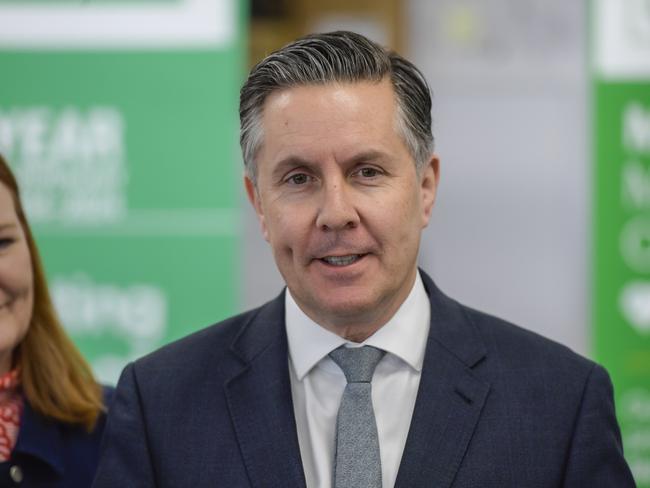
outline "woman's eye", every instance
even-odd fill
[[[299,173],[300,174],[295,174],[289,177],[288,180],[291,184],[298,185],[302,185],[308,182],[309,181],[309,177],[305,174]]]
[[[11,245],[14,241],[14,239],[12,238],[7,238],[9,237],[5,238],[0,238],[0,249],[3,249]]]

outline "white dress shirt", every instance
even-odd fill
[[[285,298],[291,386],[301,457],[308,488],[331,488],[335,447],[336,419],[346,380],[344,374],[327,354],[344,344],[353,347],[371,345],[387,352],[377,366],[372,382],[372,398],[377,425],[382,469],[382,487],[389,488],[394,486],[409,428],[418,389],[429,329],[430,309],[428,297],[418,272],[411,292],[393,317],[381,328],[361,344],[350,342],[318,325],[302,312],[288,290]]]

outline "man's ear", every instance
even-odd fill
[[[244,176],[244,182],[246,191],[248,198],[252,205],[256,213],[260,226],[263,237],[268,242],[269,240],[267,227],[266,227],[264,214],[258,190],[252,180],[248,176]]]
[[[420,190],[422,202],[422,222],[423,228],[427,226],[431,215],[437,193],[437,190],[440,177],[440,161],[437,155],[433,154],[425,167],[421,169],[420,180]]]

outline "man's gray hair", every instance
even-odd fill
[[[387,50],[363,36],[352,32],[339,31],[327,33],[312,34],[299,39],[272,53],[256,65],[251,71],[240,92],[240,143],[247,176],[256,183],[256,155],[263,141],[262,118],[263,107],[268,95],[276,90],[298,86],[339,82],[379,82],[388,77],[392,84],[397,100],[397,128],[414,160],[419,172],[430,159],[433,152],[433,138],[431,126],[431,94],[424,76],[412,63],[394,52]]]

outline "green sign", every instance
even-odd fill
[[[3,74],[0,97],[0,149],[17,173],[26,209],[47,268],[50,285],[62,321],[103,381],[114,382],[126,362],[237,311],[240,161],[237,143],[237,100],[244,64],[242,7],[234,0],[187,0],[155,2],[104,2],[79,5],[64,1],[43,5],[0,2],[0,68]]]
[[[595,350],[597,359],[607,367],[614,381],[619,421],[622,429],[625,453],[639,487],[650,487],[650,1],[599,0],[592,3],[594,51],[594,129],[595,183],[594,206],[594,295]]]

